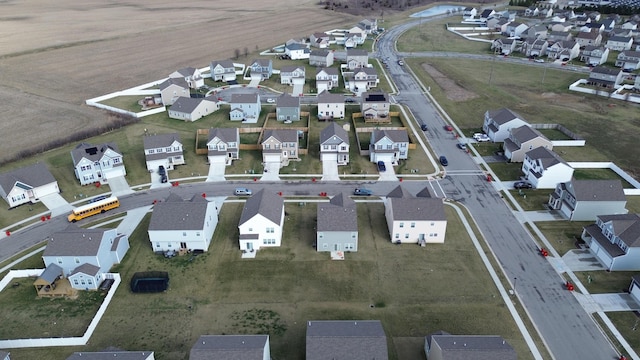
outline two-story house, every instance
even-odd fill
[[[160,91],[162,103],[167,106],[172,105],[178,98],[183,97],[190,98],[190,90],[189,86],[186,81],[182,78],[169,78],[158,85]]]
[[[345,76],[345,87],[351,91],[357,94],[367,91],[374,87],[376,87],[379,82],[378,74],[375,68],[371,67],[364,67],[362,68],[357,68],[353,70],[353,76]]]
[[[278,163],[280,167],[288,166],[290,159],[299,159],[299,142],[298,131],[293,129],[265,129],[263,139],[261,143],[264,163]]]
[[[613,51],[626,51],[631,50],[632,45],[634,41],[633,37],[617,36],[611,36],[607,41],[605,46]]]
[[[490,110],[485,112],[483,126],[483,130],[493,142],[501,142],[510,136],[510,129],[529,124],[520,115],[507,108],[503,108],[498,110]]]
[[[579,45],[580,47],[591,46],[599,46],[602,41],[602,35],[598,31],[594,31],[584,32],[581,31],[576,35],[575,40]]]
[[[589,66],[595,67],[604,64],[608,59],[609,49],[602,46],[585,46],[581,53],[580,60],[584,62]]]
[[[390,104],[388,94],[381,92],[366,92],[361,95],[360,111],[365,118],[385,118],[389,116]]]
[[[599,86],[604,87],[610,89],[617,88],[623,80],[623,75],[621,69],[614,69],[602,66],[596,66],[590,71],[589,76],[587,80],[587,84]]]
[[[515,49],[516,44],[516,40],[512,38],[500,38],[492,41],[491,49],[494,50],[494,53],[505,55],[511,54]]]
[[[342,94],[334,94],[329,92],[325,90],[321,92],[317,95],[318,108],[318,120],[325,120],[344,119],[345,113],[345,105],[344,101],[345,99]]]
[[[525,40],[528,39],[534,40],[535,39],[546,39],[548,34],[548,29],[543,25],[533,25],[526,30],[520,34],[520,38]]]
[[[332,51],[320,49],[315,49],[310,52],[309,60],[309,64],[313,66],[324,67],[329,67],[333,65],[334,61],[334,52]]]
[[[143,145],[147,170],[152,171],[156,171],[161,165],[168,170],[173,170],[175,165],[183,165],[185,162],[183,154],[183,146],[180,137],[178,133],[169,133],[165,134],[160,134],[144,136],[143,139]]]
[[[198,194],[194,195],[191,199],[185,200],[172,192],[166,199],[154,205],[148,229],[149,241],[154,252],[162,252],[173,251],[178,252],[195,251],[208,251],[211,239],[218,222],[218,207],[214,201],[209,201]]]
[[[574,170],[570,165],[555,152],[545,147],[538,147],[526,152],[522,167],[522,171],[526,180],[530,182],[535,189],[555,189],[559,183],[568,182],[572,179]]]
[[[364,30],[367,34],[371,34],[377,31],[378,31],[378,24],[377,19],[373,18],[371,19],[364,19],[358,22],[358,26]]]
[[[428,360],[470,359],[484,359],[517,360],[518,356],[515,350],[505,339],[500,336],[490,335],[452,335],[446,332],[440,331],[438,333],[430,335],[425,338],[424,350]]]
[[[220,81],[227,82],[236,80],[235,66],[231,60],[213,60],[210,65],[210,69],[211,79],[214,81]]]
[[[368,53],[366,50],[356,49],[347,49],[346,62],[348,70],[353,70],[359,68],[366,67],[368,64]]]
[[[571,181],[558,184],[554,192],[550,195],[548,203],[549,208],[553,210],[557,210],[565,217],[571,221],[584,221],[595,220],[598,215],[626,214],[628,212],[625,207],[627,202],[622,185],[621,180],[580,180],[572,179]]]
[[[504,140],[504,144],[503,148],[505,157],[511,162],[523,162],[527,152],[538,147],[543,147],[551,150],[553,147],[552,142],[545,136],[537,130],[528,125],[524,125],[519,127],[510,129],[510,134],[508,138]]]
[[[463,11],[462,18],[463,16],[463,20],[473,20],[477,15],[477,8],[473,7],[466,7]]]
[[[520,37],[523,31],[524,32],[525,31],[530,27],[527,25],[517,21],[513,21],[508,24],[506,28],[504,35],[510,37]]]
[[[191,348],[189,355],[189,360],[206,360],[210,359],[223,360],[271,360],[269,339],[269,335],[201,335]]]
[[[286,45],[285,46],[285,54],[292,60],[309,59],[310,54],[310,50],[308,44],[296,43],[291,43]]]
[[[118,360],[155,360],[154,351],[127,351],[117,350],[115,351],[110,351],[88,352],[84,351],[80,352],[75,352],[65,360],[97,360],[112,359],[114,358]]]
[[[579,56],[580,52],[580,46],[577,42],[573,41],[557,41],[548,47],[547,52],[547,56],[551,59],[565,61],[569,61]]]
[[[305,85],[305,67],[297,65],[293,65],[289,66],[282,66],[280,73],[281,84],[292,85]]]
[[[276,100],[276,119],[279,121],[300,121],[300,97],[295,97],[290,95],[286,93],[282,93]]]
[[[279,247],[281,244],[285,214],[284,205],[284,199],[276,194],[275,192],[262,189],[247,199],[244,205],[240,218],[238,227],[239,231],[239,246],[240,250],[251,253],[258,250],[263,247]]]
[[[216,111],[220,108],[217,98],[213,96],[208,96],[210,97],[201,98],[179,97],[169,108],[168,113],[169,118],[193,122],[198,120],[205,116],[209,115]]]
[[[114,264],[120,263],[129,249],[128,237],[123,234],[119,234],[116,229],[87,229],[81,228],[74,224],[70,224],[66,229],[52,234],[48,238],[47,244],[42,256],[46,268],[53,264],[61,268],[63,274],[71,284],[72,288],[81,290],[88,289],[96,290]]]
[[[240,121],[255,122],[259,117],[261,109],[260,98],[258,93],[252,94],[234,93],[231,95],[230,108],[230,120],[235,121]]]
[[[547,49],[549,43],[544,39],[538,38],[533,39],[528,39],[523,42],[521,48],[521,52],[527,57],[540,57],[546,55]]]
[[[636,271],[640,270],[640,214],[628,214],[602,215],[597,216],[594,223],[583,228],[581,239],[585,242],[589,250],[608,271]]]
[[[47,195],[60,193],[57,181],[50,172],[44,162],[31,165],[16,169],[0,174],[0,195],[8,204],[10,209],[22,204],[39,202],[42,197]]]
[[[324,49],[328,47],[329,47],[331,40],[331,35],[328,34],[323,32],[317,32],[312,34],[311,34],[309,38],[311,47],[315,47],[320,49]]]
[[[318,68],[316,71],[316,84],[317,92],[321,93],[332,89],[338,87],[339,83],[339,73],[337,68],[328,67],[326,68]]]
[[[322,202],[317,205],[316,246],[317,252],[356,252],[358,249],[358,228],[356,203],[350,197],[343,193],[339,193],[331,198],[329,202]]]
[[[208,159],[210,164],[219,163],[223,163],[226,165],[231,165],[233,160],[239,159],[239,149],[240,143],[239,128],[212,128],[209,132],[207,144],[208,154]]]
[[[349,139],[348,132],[342,127],[334,122],[332,122],[320,132],[320,161],[336,161],[338,165],[347,165],[349,161]]]
[[[570,32],[566,31],[552,31],[548,33],[547,39],[550,43],[554,43],[560,41],[570,41],[573,39],[573,35]]]
[[[188,68],[183,68],[176,71],[170,74],[168,78],[175,79],[183,79],[187,83],[189,87],[193,89],[197,89],[204,86],[204,79],[201,74],[200,70],[192,67],[186,67]]]
[[[526,10],[525,8],[524,15],[526,17],[538,17],[540,13],[539,10],[540,9],[536,6],[529,6]]]
[[[428,189],[424,189],[414,197],[400,185],[390,192],[384,200],[385,212],[385,216],[391,240],[394,243],[416,243],[423,246],[429,243],[444,243],[447,224],[447,221],[442,198],[431,197]]]
[[[635,70],[640,69],[640,51],[633,51],[629,50],[627,51],[623,51],[618,54],[615,64],[616,67],[619,67],[626,71],[631,71]]]
[[[406,130],[399,130],[377,129],[371,133],[370,144],[370,161],[375,163],[382,161],[388,164],[397,164],[399,160],[408,158],[409,142],[408,134]]]
[[[258,78],[262,80],[269,79],[273,73],[273,64],[271,59],[254,59],[249,67],[251,76],[251,78]]]
[[[98,182],[103,183],[107,183],[108,179],[127,175],[123,161],[123,156],[114,142],[106,143],[96,146],[83,142],[78,145],[70,152],[74,168],[74,172],[81,185],[85,185]]]

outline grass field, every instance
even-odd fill
[[[423,336],[435,331],[444,330],[454,333],[499,334],[517,349],[519,360],[532,358],[461,224],[451,208],[446,208],[449,223],[446,244],[425,247],[393,245],[388,239],[382,203],[358,204],[360,231],[359,252],[346,254],[346,261],[330,261],[327,253],[317,253],[313,248],[316,205],[286,204],[288,219],[285,224],[283,247],[258,251],[256,260],[241,260],[237,244],[237,222],[243,205],[229,203],[224,205],[209,252],[190,261],[188,256],[168,259],[152,254],[146,233],[148,216],[130,238],[131,247],[124,261],[114,269],[123,276],[123,282],[85,351],[114,346],[126,349],[153,349],[159,359],[185,359],[190,347],[200,334],[271,333],[272,357],[282,359],[303,359],[306,319],[381,319],[390,341],[391,359],[422,359]],[[171,276],[170,289],[162,294],[132,294],[127,283],[135,271],[166,270]],[[23,317],[38,311],[40,323],[54,323],[59,311],[45,311],[67,305],[47,304],[29,297],[27,290],[35,291],[28,283],[20,286]],[[17,358],[61,359],[76,349],[57,348],[45,353],[40,350],[16,349],[11,352]],[[26,324],[20,334],[41,334],[45,329]],[[18,315],[0,308],[1,316],[8,321],[20,321]],[[0,303],[17,296],[8,290],[0,294]],[[76,319],[87,318],[79,314]]]

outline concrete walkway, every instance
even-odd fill
[[[597,259],[593,253],[588,249],[573,249],[575,250],[570,250],[562,256],[562,260],[567,268],[574,272],[585,271],[602,271],[606,269]]]
[[[147,213],[151,210],[152,206],[145,206],[128,211],[126,216],[120,223],[117,228],[117,232],[125,234],[129,237],[137,227]]]
[[[632,298],[630,294],[626,293],[591,294],[583,294],[576,292],[574,294],[579,302],[588,313],[605,312],[634,311],[640,310],[640,305]]]

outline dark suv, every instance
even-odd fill
[[[161,179],[161,183],[166,183],[168,180],[165,167],[161,165],[160,165],[158,170],[158,174],[159,174]]]

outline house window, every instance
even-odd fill
[[[399,239],[399,233],[396,233],[395,235],[395,239]]]
[[[168,243],[167,247],[170,248],[172,247],[171,243]]]
[[[187,235],[187,233],[185,232],[183,232],[183,237],[186,237]]]
[[[92,280],[90,279],[88,279],[87,282],[89,285],[92,285]]]
[[[160,248],[158,247],[160,247],[160,243],[156,243],[156,247]]]
[[[436,223],[432,222],[431,221],[430,226],[434,226],[435,224]]]
[[[77,279],[72,280],[74,281],[74,285],[79,285],[79,283]]]
[[[402,222],[400,222],[399,225],[400,228],[403,228],[404,227],[404,223]]]
[[[408,239],[409,237],[409,233],[406,233],[405,235],[405,239]]]
[[[357,234],[356,233],[352,233],[351,238],[354,239],[355,239]]]
[[[410,226],[412,227],[410,228],[415,228],[415,222],[412,222]]]
[[[250,232],[254,231],[253,230],[253,228],[249,227],[248,230]]]
[[[275,232],[273,227],[270,227],[266,228],[266,233],[273,233]]]
[[[329,146],[327,145],[323,145],[323,149],[326,150],[330,149],[329,148]]]
[[[326,243],[323,244],[323,249],[327,249],[328,248],[328,244]]]
[[[196,232],[196,236],[199,237],[200,236],[200,232]]]
[[[62,264],[63,262],[62,258],[56,258],[56,260],[58,264]]]
[[[321,233],[319,233],[318,236],[319,239],[323,239],[323,234]]]
[[[166,152],[171,152],[171,147],[167,147],[166,150]]]
[[[76,257],[77,258],[74,258],[75,263],[78,264],[80,263],[80,259]]]
[[[176,146],[175,148],[174,146],[174,151],[180,151],[180,148]]]
[[[149,149],[149,154],[154,154],[155,152],[155,150],[153,149]]]

